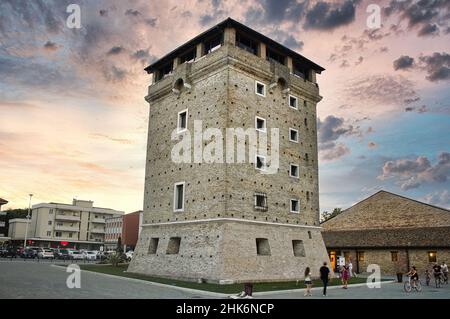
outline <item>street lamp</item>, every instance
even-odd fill
[[[31,214],[31,199],[33,195],[34,194],[29,194],[29,202],[28,213],[26,219],[27,219],[26,226],[24,242],[24,250],[26,247],[27,235],[28,229],[28,225],[31,217],[30,212]]]

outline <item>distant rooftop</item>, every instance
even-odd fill
[[[182,54],[186,53],[187,50],[223,31],[226,28],[233,28],[249,37],[267,45],[284,55],[292,57],[295,60],[309,68],[314,70],[319,74],[326,69],[296,52],[281,44],[256,31],[230,18],[228,18],[185,43],[148,66],[145,69],[149,74],[154,72]]]

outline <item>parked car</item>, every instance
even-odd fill
[[[17,256],[20,256],[20,248],[11,246],[9,246],[4,251],[3,250],[2,257],[9,258],[17,258]]]
[[[55,258],[60,259],[70,259],[69,250],[67,249],[57,249],[54,253]]]
[[[75,260],[81,260],[85,259],[85,255],[81,252],[79,251],[71,250],[70,249],[69,254],[70,259]]]
[[[53,251],[49,249],[39,249],[37,254],[38,258],[47,259],[55,259]]]
[[[36,249],[27,248],[23,250],[20,256],[20,257],[30,259],[38,258],[38,253]]]
[[[125,253],[127,261],[131,261],[132,257],[133,257],[134,251],[129,251]]]
[[[85,253],[84,251],[85,259],[90,260],[96,260],[97,258],[97,253],[94,251],[86,251]]]

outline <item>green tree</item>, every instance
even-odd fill
[[[342,213],[342,209],[340,208],[334,208],[332,212],[330,214],[328,211],[324,211],[322,214],[321,219],[321,223],[322,223]]]

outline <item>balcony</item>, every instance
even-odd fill
[[[103,234],[105,233],[105,230],[101,228],[93,228],[89,230],[90,233]]]
[[[67,215],[62,215],[60,214],[55,216],[55,220],[59,220],[76,221],[80,221],[80,217],[79,216]]]
[[[79,228],[78,227],[70,226],[64,226],[66,225],[61,226],[55,225],[55,230],[58,231],[63,231],[74,232],[78,232],[79,230]]]
[[[103,218],[93,218],[89,221],[92,223],[100,223],[104,224],[105,223],[105,219]]]
[[[7,212],[5,211],[1,212],[3,211],[0,211],[0,216],[6,216],[7,214]]]

